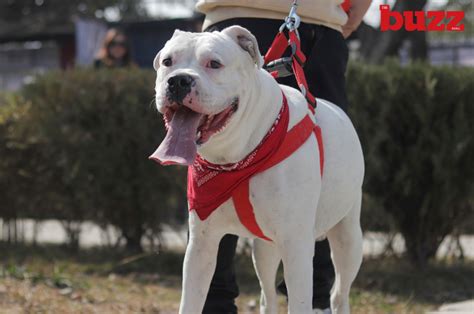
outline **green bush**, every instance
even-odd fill
[[[30,192],[28,181],[28,174],[23,171],[25,163],[29,163],[28,159],[34,151],[33,147],[26,147],[20,143],[15,143],[10,140],[11,133],[13,128],[26,112],[25,108],[19,108],[14,105],[14,96],[6,97],[3,94],[0,98],[0,200],[0,216],[4,222],[3,231],[9,242],[17,235],[12,235],[10,231],[9,224],[21,216],[32,197],[29,192]]]
[[[362,216],[382,210],[390,214],[397,228],[403,235],[406,241],[408,257],[417,265],[424,265],[429,258],[434,256],[441,241],[465,221],[473,219],[474,179],[474,168],[472,163],[474,159],[474,69],[455,67],[435,67],[424,64],[412,64],[404,67],[393,61],[380,66],[352,64],[348,73],[348,93],[352,107],[350,113],[360,137],[365,154],[366,168],[364,190],[370,200],[370,207]]]
[[[142,236],[151,230],[156,234],[162,222],[167,222],[177,211],[178,206],[185,206],[183,187],[185,183],[184,171],[175,167],[161,167],[147,159],[164,136],[163,123],[152,103],[154,96],[154,72],[139,70],[84,70],[48,73],[22,89],[19,97],[11,97],[6,108],[14,108],[9,113],[4,109],[3,129],[8,129],[2,149],[11,148],[10,157],[1,160],[0,177],[17,180],[18,174],[22,174],[20,182],[27,188],[23,191],[28,203],[18,201],[10,207],[20,209],[23,215],[41,219],[52,217],[68,221],[93,220],[103,225],[111,224],[119,228],[130,249],[139,250]],[[2,193],[20,197],[18,193],[6,188]],[[12,122],[11,113],[23,112],[22,116]],[[13,162],[15,167],[8,166]]]

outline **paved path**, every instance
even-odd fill
[[[441,306],[437,311],[431,312],[426,313],[428,314],[474,314],[474,299],[470,300],[456,303],[448,304]]]
[[[85,222],[82,226],[82,231],[80,237],[80,245],[85,248],[96,246],[105,245],[110,241],[114,241],[118,238],[118,233],[114,228],[110,228],[105,232],[93,223]],[[55,220],[46,220],[39,225],[37,239],[38,243],[64,243],[66,238],[64,230],[59,222]],[[388,239],[384,233],[366,232],[364,235],[364,240],[363,247],[365,256],[376,256],[383,253]],[[164,226],[162,237],[165,246],[176,249],[184,249],[186,245],[187,235],[186,227],[177,231],[169,226]],[[461,243],[466,258],[474,259],[474,235],[461,236]],[[23,220],[22,225],[24,232],[26,241],[31,242],[33,238],[34,222],[31,220]],[[448,237],[443,242],[438,251],[438,256],[442,257],[453,250],[453,239]],[[404,251],[404,241],[401,235],[396,235],[393,241],[393,247],[396,253],[401,253]],[[2,234],[1,230],[2,222],[0,218],[0,235]]]

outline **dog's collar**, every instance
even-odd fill
[[[209,162],[200,157],[196,159],[192,166],[188,166],[188,199],[190,210],[195,209],[200,219],[206,219],[214,210],[231,197],[233,192],[238,185],[263,169],[268,161],[279,149],[284,139],[288,129],[289,119],[289,110],[287,100],[283,95],[283,99],[278,117],[259,145],[249,154],[242,160],[236,163],[223,165],[217,165]]]
[[[199,167],[205,169],[212,171],[216,171],[223,172],[243,170],[244,169],[251,165],[260,148],[268,139],[277,128],[285,111],[288,111],[288,106],[286,97],[282,92],[283,100],[281,108],[274,122],[269,130],[262,140],[252,152],[248,154],[245,158],[235,163],[221,164],[215,164],[208,161],[203,158],[198,154],[193,166]]]

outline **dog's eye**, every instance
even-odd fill
[[[165,58],[164,60],[163,58],[162,65],[168,67],[172,65],[172,61],[171,58]]]
[[[208,65],[208,67],[214,69],[218,69],[222,67],[223,66],[219,61],[215,60],[211,60]]]

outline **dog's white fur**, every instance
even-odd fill
[[[349,313],[349,290],[362,262],[362,235],[359,222],[364,165],[361,147],[352,123],[343,111],[328,101],[318,99],[318,106],[314,119],[321,128],[324,142],[324,175],[320,175],[318,146],[314,135],[291,156],[272,168],[253,177],[250,182],[250,199],[255,211],[257,221],[263,232],[274,241],[270,242],[259,239],[254,239],[253,260],[262,290],[260,308],[262,313],[277,313],[277,296],[275,288],[275,277],[279,262],[283,261],[285,278],[288,290],[289,312],[297,314],[312,312],[312,263],[315,239],[325,236],[329,239],[336,272],[336,278],[331,297],[331,306],[333,313]],[[154,65],[157,71],[156,98],[158,111],[163,112],[168,104],[165,94],[168,78],[178,74],[189,74],[197,82],[184,101],[194,110],[208,114],[220,112],[238,96],[239,107],[224,130],[211,137],[209,141],[198,148],[198,153],[210,162],[222,164],[236,162],[242,159],[258,145],[276,118],[282,103],[282,89],[288,99],[290,111],[289,129],[309,113],[305,99],[300,92],[290,87],[279,85],[261,66],[262,62],[254,36],[244,28],[234,26],[220,32],[206,33],[190,33],[177,31],[155,58]],[[201,221],[194,211],[190,211],[189,222],[190,235],[184,262],[182,296],[179,313],[201,313],[215,268],[219,241],[227,233],[250,238],[256,238],[238,220],[232,201],[228,200],[217,209],[208,219]],[[210,60],[217,59],[224,67],[214,70],[208,66]],[[171,58],[173,65],[164,67],[160,64],[167,58]]]

